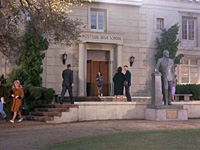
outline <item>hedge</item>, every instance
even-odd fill
[[[200,100],[200,85],[192,84],[188,84],[186,85],[177,85],[176,88],[176,94],[192,94],[193,96],[189,99],[194,100]]]
[[[23,86],[23,88],[25,96],[23,100],[23,106],[24,106],[27,108],[21,112],[24,114],[28,114],[29,112],[34,110],[34,108],[40,107],[45,104],[50,104],[52,102],[55,91],[52,89],[51,88],[39,87]],[[12,101],[12,98],[9,98],[7,104],[5,106],[5,111],[10,114],[10,110]],[[8,92],[10,92],[11,87],[6,87],[8,88]]]

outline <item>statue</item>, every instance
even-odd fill
[[[160,58],[157,63],[156,65],[155,72],[155,73],[159,73],[159,71],[161,72],[161,76],[162,90],[164,102],[164,105],[173,105],[171,104],[172,94],[172,89],[174,78],[174,64],[173,60],[169,58],[169,52],[168,50],[164,50],[163,53],[163,58]]]

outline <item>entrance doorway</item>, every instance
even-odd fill
[[[109,52],[107,51],[88,51],[87,69],[87,96],[98,96],[98,92],[97,85],[96,77],[99,70],[102,74],[104,79],[103,84],[102,92],[103,96],[109,96],[110,94],[110,90],[109,73],[109,59],[108,61],[109,56]]]

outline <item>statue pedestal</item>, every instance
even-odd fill
[[[146,110],[145,115],[145,119],[147,120],[162,121],[166,121],[183,120],[188,120],[188,110],[186,109],[180,108],[184,106],[177,106],[173,105],[167,106],[162,105],[162,106],[154,108],[151,106],[149,106]]]
[[[162,121],[166,121],[183,120],[188,120],[188,110],[183,108],[183,106],[179,105],[163,105],[162,102],[162,95],[161,78],[161,74],[153,73],[152,76],[152,82],[153,80],[152,87],[152,101],[151,105],[148,106],[145,113],[145,119],[147,120]]]

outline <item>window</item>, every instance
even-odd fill
[[[164,28],[164,19],[162,18],[157,18],[157,29],[159,30],[163,30]]]
[[[187,66],[182,66],[181,69],[181,79],[182,83],[189,83],[189,67]]]
[[[105,31],[105,11],[103,10],[98,10],[92,9],[91,12],[91,30],[95,31],[99,31],[101,32]]]
[[[186,59],[181,60],[182,65],[181,63],[180,67],[181,65],[181,69],[180,71],[181,75],[178,77],[181,77],[181,83],[188,84],[188,83],[190,84],[194,84],[198,83],[198,76],[199,78],[198,70],[197,59],[193,58],[192,59],[188,59],[184,58]]]
[[[195,19],[187,18],[183,18],[182,21],[182,39],[187,40],[195,40]]]

